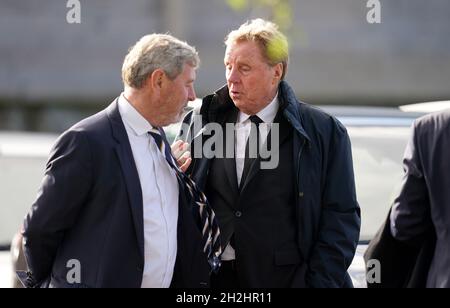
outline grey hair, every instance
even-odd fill
[[[151,34],[143,37],[133,46],[130,49],[124,61],[122,68],[122,78],[125,85],[138,89],[142,88],[145,82],[152,73],[158,69],[162,69],[171,80],[175,79],[183,70],[185,63],[197,68],[200,64],[200,60],[196,49],[185,42],[183,42],[170,35],[164,34]]]

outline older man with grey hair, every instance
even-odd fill
[[[356,197],[350,141],[345,128],[338,120],[318,109],[298,101],[292,88],[285,80],[288,64],[288,41],[275,24],[261,19],[255,19],[228,34],[224,62],[227,85],[203,99],[203,105],[186,116],[185,123],[191,127],[181,134],[192,146],[193,154],[198,150],[197,141],[202,137],[205,145],[211,141],[206,129],[197,131],[196,127],[201,128],[213,123],[224,127],[225,135],[225,153],[212,158],[203,155],[195,156],[189,172],[205,192],[218,217],[226,249],[221,257],[223,262],[220,272],[212,276],[212,286],[218,288],[255,287],[259,288],[278,287],[351,287],[351,281],[346,271],[353,258],[358,241],[360,224],[360,212]],[[279,156],[278,165],[268,168],[263,165],[268,158],[263,156],[263,144],[270,145],[272,156]],[[257,144],[261,155],[251,155],[252,144]],[[226,129],[234,125],[234,132]]]
[[[122,70],[125,91],[106,109],[72,127],[61,136],[51,152],[41,189],[24,224],[25,253],[29,268],[28,277],[25,281],[28,287],[170,287],[208,287],[211,266],[217,267],[217,262],[209,262],[221,254],[219,232],[207,203],[182,171],[190,165],[190,159],[182,158],[177,164],[172,155],[161,127],[179,121],[188,102],[195,99],[194,84],[199,58],[194,48],[169,35],[154,34],[145,36],[132,47],[125,59]],[[217,241],[211,242],[211,235]]]

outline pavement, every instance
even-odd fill
[[[11,260],[11,256],[9,251],[0,251],[0,288],[10,288],[11,286],[12,277]]]

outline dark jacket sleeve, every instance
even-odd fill
[[[420,156],[420,126],[420,122],[416,122],[413,127],[413,133],[405,152],[403,163],[405,173],[399,195],[394,202],[393,208],[390,216],[391,222],[391,231],[394,238],[401,241],[409,241],[414,240],[424,235],[431,225],[429,198]]]
[[[370,277],[372,268],[369,263],[372,259],[378,261],[380,265],[379,272],[379,281],[367,281],[368,288],[426,288],[428,273],[434,253],[436,241],[436,236],[433,229],[428,231],[422,243],[413,246],[397,240],[392,237],[390,225],[390,219],[391,211],[389,211],[388,217],[383,225],[371,241],[364,255],[364,259],[366,264],[366,274]]]
[[[186,114],[181,124],[181,126],[177,136],[174,140],[181,140],[190,144],[193,140],[200,132],[204,125],[202,117],[200,114],[200,108],[198,107]]]
[[[92,159],[87,139],[82,132],[70,131],[60,137],[53,149],[47,164],[44,178],[36,200],[24,222],[24,240],[25,254],[30,272],[34,280],[37,284],[49,278],[57,251],[66,230],[70,229],[74,224],[78,214],[90,190],[92,179],[92,168],[91,163]]]
[[[322,208],[318,236],[310,257],[306,279],[308,286],[316,288],[348,287],[352,286],[347,270],[353,259],[359,239],[360,227],[360,210],[356,196],[350,139],[345,128],[336,120],[334,120],[333,131],[328,154],[325,182],[322,194]]]

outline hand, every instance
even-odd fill
[[[171,147],[172,153],[176,160],[178,165],[183,172],[186,172],[192,162],[191,154],[188,150],[189,146],[189,144],[184,142],[180,140],[177,140]]]

